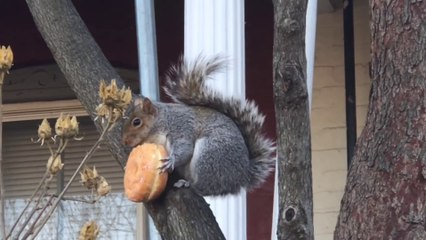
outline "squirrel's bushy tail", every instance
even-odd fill
[[[245,140],[249,151],[251,164],[250,171],[251,174],[249,186],[246,186],[249,190],[256,187],[263,183],[275,165],[275,157],[272,155],[275,150],[274,143],[269,139],[265,137],[261,130],[264,122],[264,115],[260,113],[255,103],[247,100],[243,101],[230,97],[224,97],[218,92],[206,86],[206,80],[214,73],[224,68],[226,64],[226,60],[219,56],[207,59],[203,57],[198,57],[193,63],[188,63],[183,60],[177,65],[172,67],[166,79],[166,85],[164,89],[166,93],[175,102],[193,106],[203,106],[215,109],[231,118],[236,124],[240,130]]]

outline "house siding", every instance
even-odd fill
[[[346,181],[347,168],[346,145],[345,97],[343,26],[343,10],[330,13],[318,14],[317,27],[315,68],[314,73],[313,99],[311,116],[313,183],[315,239],[320,240],[326,240],[333,239],[333,234],[338,215]],[[370,80],[368,72],[369,60],[370,34],[368,22],[369,16],[368,1],[356,1],[354,7],[355,50],[357,131],[358,136],[365,122],[370,84]]]

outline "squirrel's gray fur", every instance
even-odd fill
[[[213,73],[222,69],[225,65],[223,58],[217,57],[209,59],[199,57],[192,63],[187,63],[183,60],[177,65],[171,69],[166,81],[165,92],[177,103],[168,103],[152,102],[146,98],[141,97],[135,100],[131,113],[123,128],[123,139],[126,144],[132,146],[148,142],[165,145],[169,153],[169,158],[164,165],[164,169],[171,170],[175,169],[196,191],[203,195],[220,195],[237,193],[242,188],[253,189],[263,183],[275,164],[273,142],[265,137],[261,130],[264,121],[264,117],[253,102],[224,97],[219,93],[206,86],[205,82]],[[135,124],[135,119],[141,120],[142,124]]]

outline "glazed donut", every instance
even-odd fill
[[[162,163],[161,159],[167,158],[168,155],[165,149],[162,145],[154,144],[144,144],[133,148],[128,158],[124,176],[124,185],[125,193],[128,199],[135,202],[147,202],[155,199],[160,196],[165,189],[168,177],[168,172],[160,172],[160,167]]]

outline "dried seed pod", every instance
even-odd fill
[[[75,115],[73,115],[70,121],[71,131],[75,133],[74,136],[78,135],[79,131],[79,121],[78,123],[77,119]]]
[[[69,138],[73,138],[77,136],[79,131],[79,124],[75,115],[71,117],[68,115],[65,116],[61,113],[59,118],[57,120],[55,126],[55,131],[57,136]]]
[[[117,87],[115,79],[113,79],[109,85],[106,85],[105,81],[103,79],[101,82],[99,91],[99,95],[102,101],[105,105],[115,105],[119,98]]]
[[[100,177],[98,174],[96,169],[94,165],[93,170],[89,169],[91,168],[85,167],[84,168],[80,173],[81,178],[80,183],[88,189],[97,189],[98,182]]]
[[[102,102],[96,109],[97,115],[98,117],[107,118],[112,122],[116,121],[122,117],[125,110],[131,102],[132,96],[131,89],[123,87],[120,89],[118,89],[115,78],[113,79],[109,85],[106,85],[105,81],[101,79],[99,90],[99,95]]]
[[[53,156],[50,156],[49,158],[46,166],[51,175],[56,175],[56,173],[60,171],[63,167],[64,165],[61,160],[61,155],[57,155],[56,158],[53,158]]]
[[[105,178],[101,176],[97,184],[97,194],[100,196],[104,196],[106,195],[111,191],[111,187],[108,183]]]
[[[104,101],[106,93],[105,90],[107,85],[106,84],[105,80],[101,80],[100,82],[99,91],[99,95],[102,101]]]
[[[107,118],[108,118],[110,112],[110,108],[106,105],[105,104],[101,104],[99,105],[98,105],[96,109],[96,113],[98,117]]]
[[[132,99],[132,93],[130,89],[128,87],[127,89],[123,87],[120,91],[120,98],[121,100],[120,107],[127,108],[127,107],[130,103]]]
[[[12,50],[9,45],[7,48],[5,46],[1,46],[0,49],[0,68],[7,71],[8,70],[12,67],[13,63],[13,54]]]
[[[78,239],[81,240],[95,240],[97,237],[99,233],[99,227],[96,222],[92,220],[93,221],[86,222],[80,230],[79,237]]]
[[[38,130],[38,134],[39,140],[38,138],[37,142],[41,141],[41,145],[43,145],[45,140],[49,140],[52,136],[52,130],[50,125],[46,118],[44,118],[42,122],[39,126]]]

